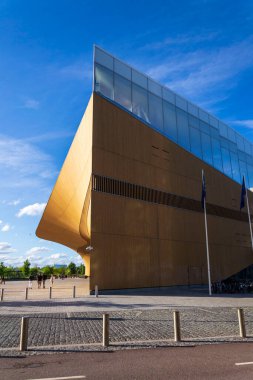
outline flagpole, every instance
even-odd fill
[[[210,264],[209,251],[208,237],[207,222],[206,205],[206,198],[205,195],[203,200],[204,202],[204,211],[205,227],[206,245],[207,262],[208,276],[209,293],[210,297],[212,295],[211,284]],[[202,185],[203,187],[203,182],[204,172],[202,169]]]
[[[249,205],[248,199],[247,186],[246,188],[246,197],[247,207],[248,215],[249,223],[250,231],[251,241],[252,251],[253,249],[253,242],[252,231],[251,218],[250,214]]]

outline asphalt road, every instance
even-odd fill
[[[148,379],[156,380],[163,379],[199,379],[203,380],[208,379],[227,379],[231,380],[236,379],[253,379],[253,344],[249,343],[234,343],[230,344],[209,345],[190,347],[182,347],[130,350],[126,350],[109,352],[60,353],[49,355],[28,356],[23,358],[13,357],[15,358],[0,358],[0,380],[53,379],[57,378],[76,379],[108,379],[112,380],[127,379]],[[240,364],[240,363],[250,362],[247,364]]]

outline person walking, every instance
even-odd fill
[[[29,279],[28,284],[28,288],[31,289],[32,289],[32,276],[30,276]]]
[[[45,289],[45,285],[47,277],[47,276],[43,273],[42,277],[43,289]]]
[[[42,288],[41,287],[42,277],[43,276],[39,273],[37,277],[38,289]]]
[[[54,280],[54,278],[53,274],[51,274],[50,281],[51,286],[53,286]]]

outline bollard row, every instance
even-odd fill
[[[26,351],[28,346],[28,327],[29,317],[22,317],[21,323],[20,342],[20,351]],[[102,343],[103,347],[108,347],[110,343],[109,336],[109,314],[103,314],[103,324]],[[180,312],[175,310],[173,313],[174,331],[174,341],[180,343],[181,339]],[[239,327],[240,337],[244,338],[246,337],[246,333],[244,313],[243,309],[239,308],[237,309],[238,315]],[[75,289],[73,289],[73,298],[74,296]],[[52,292],[52,288],[50,286],[50,293]]]

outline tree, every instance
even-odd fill
[[[30,274],[33,278],[37,277],[39,270],[39,268],[37,267],[32,267],[30,270]]]
[[[23,273],[25,276],[26,277],[28,277],[30,273],[30,266],[31,264],[27,258],[24,262],[24,263],[21,269]]]
[[[4,277],[5,272],[6,268],[3,263],[2,261],[0,264],[0,277]]]
[[[67,273],[70,275],[75,275],[77,271],[77,268],[75,263],[71,262],[70,263],[67,267]]]
[[[47,276],[51,276],[54,272],[54,267],[52,266],[46,265],[48,266],[46,266],[42,268],[42,272]]]
[[[85,273],[85,268],[84,264],[80,264],[77,268],[77,274],[81,276],[83,276]]]

